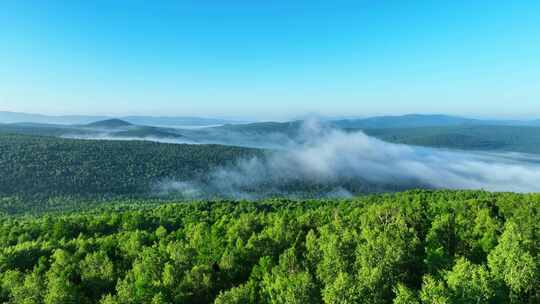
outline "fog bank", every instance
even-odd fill
[[[323,128],[315,122],[307,122],[303,127],[301,145],[296,141],[289,141],[281,143],[282,150],[272,152],[266,157],[241,160],[233,166],[215,169],[200,180],[179,181],[174,180],[163,181],[156,186],[156,191],[160,194],[173,194],[189,198],[203,198],[212,197],[253,199],[276,195],[299,196],[345,197],[361,192],[371,192],[401,190],[413,188],[482,189],[493,191],[540,192],[540,157],[516,153],[498,153],[466,152],[407,146],[388,143],[368,136],[361,132],[347,133],[339,130]],[[272,144],[281,145],[277,142]]]

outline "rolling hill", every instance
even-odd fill
[[[423,115],[408,115],[408,116],[332,121],[321,122],[321,127],[342,129],[347,132],[362,131],[369,135],[388,142],[429,147],[489,151],[508,151],[528,153],[540,153],[540,127],[535,127],[533,121],[527,122],[527,125],[509,125],[503,120],[490,125],[488,121],[475,120],[438,115],[427,116]],[[115,139],[135,139],[187,143],[202,143],[264,148],[281,148],[290,143],[303,143],[305,134],[302,129],[303,121],[281,122],[267,122],[244,124],[228,124],[221,126],[191,129],[168,128],[133,124],[119,119],[109,119],[84,125],[62,125],[27,123],[9,124],[0,124],[0,133],[39,135],[74,138]]]
[[[435,126],[448,126],[471,125],[477,125],[487,123],[481,120],[443,115],[427,115],[409,114],[411,115],[395,116],[384,116],[359,119],[337,120],[330,122],[334,125],[340,128],[355,128],[359,129],[376,128],[399,128]]]
[[[494,151],[506,151],[528,153],[540,153],[540,127],[503,125],[463,124],[465,125],[443,126],[408,127],[390,127],[340,128],[347,132],[353,132],[362,131],[368,135],[388,142],[438,148],[443,148],[467,150]],[[304,134],[301,132],[302,122],[275,123],[257,123],[242,125],[225,126],[198,130],[180,131],[190,138],[196,138],[203,142],[208,138],[225,144],[258,145],[266,144],[269,148],[273,142],[275,147],[282,143],[293,142],[302,143]],[[326,127],[337,127],[332,123],[326,123]]]
[[[85,127],[90,128],[111,129],[126,128],[131,127],[134,125],[126,121],[119,119],[106,119],[108,120],[103,120],[87,124]]]
[[[35,114],[4,111],[0,111],[0,123],[41,123],[50,124],[73,125],[82,125],[115,118],[115,117],[92,115],[62,115],[58,116]],[[214,118],[182,116],[122,116],[116,118],[137,125],[168,126],[211,126],[238,123],[242,123],[242,121]]]
[[[187,139],[176,131],[172,129],[161,128],[155,127],[142,126],[138,126],[128,130],[115,132],[110,135],[114,138],[129,138],[138,139],[136,138],[145,139]]]
[[[374,129],[393,128],[435,127],[479,126],[540,126],[539,120],[505,120],[483,119],[476,119],[454,116],[438,114],[434,115],[409,114],[398,116],[382,116],[358,119],[331,120],[330,123],[339,128]]]
[[[367,129],[362,130],[367,134],[386,141],[396,143],[441,148],[446,148],[468,150],[495,151],[509,151],[527,153],[540,153],[540,127],[514,126],[455,126],[453,127],[429,127],[407,128]],[[349,131],[356,131],[356,129]]]
[[[66,195],[81,196],[125,195],[133,196],[147,195],[155,183],[165,179],[193,179],[218,166],[225,166],[236,160],[262,154],[260,150],[228,146],[164,144],[146,141],[110,141],[63,139],[54,137],[0,134],[0,195],[9,196],[16,195],[41,198]]]

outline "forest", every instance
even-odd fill
[[[128,199],[114,201],[91,209],[31,214],[2,215],[0,222],[0,303],[157,303],[419,303],[540,303],[540,194],[493,193],[482,191],[413,190],[400,193],[359,196],[351,199],[313,200],[270,199],[259,201],[229,201],[169,202]]]
[[[443,126],[439,127],[435,126],[406,128],[383,128],[363,129],[362,131],[369,135],[385,141],[402,144],[440,148],[444,148],[466,150],[489,151],[507,151],[536,154],[540,153],[540,128],[532,126],[477,125],[464,125],[462,126]],[[356,131],[359,129],[349,129],[349,131]]]
[[[225,166],[236,160],[263,154],[260,150],[238,147],[215,145],[185,145],[167,144],[144,141],[108,141],[67,139],[42,136],[0,134],[0,195],[21,197],[31,201],[61,196],[93,197],[112,196],[129,196],[148,195],[155,183],[165,179],[190,179],[195,178],[218,166]]]
[[[540,154],[540,121],[479,120],[448,116],[432,115],[407,115],[394,117],[374,117],[363,119],[324,121],[316,121],[320,127],[351,132],[361,132],[387,142],[427,147],[479,151],[514,152]],[[270,122],[263,122],[240,124],[227,124],[218,126],[190,129],[160,127],[153,125],[139,125],[116,119],[110,119],[83,125],[59,125],[40,123],[24,123],[0,124],[0,133],[77,138],[126,139],[157,140],[181,143],[210,143],[261,148],[272,148],[279,147],[288,142],[302,143],[306,121]]]
[[[256,158],[262,162],[275,151],[234,146],[214,145],[167,144],[148,141],[126,140],[93,140],[71,139],[42,136],[7,134],[0,134],[0,211],[13,212],[23,209],[38,211],[54,209],[68,209],[118,198],[140,198],[155,199],[159,197],[193,199],[175,191],[161,191],[160,186],[169,182],[195,182],[204,186],[202,198],[223,198],[223,189],[216,189],[211,185],[212,173],[219,169],[234,167],[238,162],[251,160]],[[390,182],[375,182],[357,178],[350,178],[333,182],[307,181],[300,178],[284,181],[277,177],[263,182],[245,186],[241,190],[261,197],[284,196],[311,197],[321,197],[338,187],[342,187],[353,193],[369,193],[389,191],[396,191],[426,186],[413,181],[399,185]],[[279,159],[278,155],[272,159]]]

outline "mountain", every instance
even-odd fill
[[[540,153],[540,121],[521,122],[480,120],[441,115],[407,115],[403,116],[389,116],[364,119],[353,119],[321,122],[321,127],[331,127],[350,132],[362,131],[369,135],[388,142],[429,147],[487,151],[507,151],[529,153]],[[220,126],[186,129],[136,125],[121,119],[108,119],[84,125],[56,125],[32,123],[0,124],[0,133],[20,134],[92,139],[135,139],[176,143],[220,144],[234,146],[279,149],[286,147],[292,143],[302,143],[309,139],[309,134],[303,132],[304,121],[278,122],[266,122],[243,124],[227,124]]]
[[[38,114],[33,114],[14,112],[4,111],[0,111],[0,122],[5,123],[21,123],[25,122],[30,123],[57,124],[65,125],[74,124],[86,124],[97,121],[106,119],[109,117],[103,116],[93,116],[75,115],[57,116],[53,116]]]
[[[280,132],[278,133],[292,134],[296,133],[303,123],[303,121],[292,121],[290,122],[264,122],[244,124],[229,124],[211,128],[215,129],[231,131],[256,134],[275,133]]]
[[[116,118],[137,125],[144,125],[168,127],[193,127],[212,126],[228,124],[245,123],[241,121],[215,118],[208,118],[184,116],[161,116],[157,117],[151,116],[125,116]],[[52,116],[46,115],[4,111],[0,111],[0,123],[42,123],[49,124],[72,125],[83,125],[104,120],[113,119],[113,117],[107,116],[66,115],[64,116]]]
[[[133,126],[134,125],[130,123],[120,119],[106,119],[108,120],[104,120],[91,123],[86,125],[86,127],[93,128],[113,129],[126,128]]]
[[[54,116],[3,111],[0,111],[0,123],[34,123],[64,125],[83,125],[110,119],[119,119],[134,125],[141,125],[161,127],[189,128],[210,127],[226,125],[242,125],[247,128],[266,128],[274,126],[278,128],[282,126],[277,123],[262,122],[252,124],[248,121],[186,116],[121,116],[117,117],[76,115]],[[339,128],[402,128],[436,126],[490,125],[540,126],[540,119],[536,120],[491,120],[477,119],[438,114],[434,115],[409,114],[400,116],[380,116],[365,118],[356,118],[338,119],[322,118],[318,120],[334,125]]]
[[[381,116],[358,119],[351,119],[335,120],[331,121],[332,124],[340,128],[359,128],[363,129],[374,128],[403,128],[426,127],[459,126],[482,125],[513,126],[540,126],[540,120],[507,120],[485,119],[477,119],[437,114],[433,115],[409,114],[408,115],[394,116]]]
[[[231,124],[244,123],[246,122],[230,120],[213,118],[189,117],[180,116],[174,117],[175,116],[168,117],[138,116],[128,116],[120,118],[124,120],[134,124],[141,125],[158,126],[165,127],[193,127],[214,126],[218,125]]]
[[[332,121],[333,124],[341,128],[406,128],[415,127],[438,126],[446,126],[469,125],[491,124],[491,122],[476,119],[464,118],[455,116],[441,115],[430,115],[408,114],[410,115],[394,116],[383,116],[360,119],[354,119],[338,120]]]
[[[185,137],[174,129],[169,129],[156,127],[142,126],[136,126],[136,127],[121,131],[115,132],[111,134],[112,137],[123,138],[138,138],[147,139],[151,138],[160,139],[182,139]]]
[[[95,134],[99,133],[94,128],[94,130],[73,125],[50,124],[38,123],[11,123],[7,124],[0,124],[0,133],[33,135],[46,136],[51,136],[60,137],[74,135],[78,136]]]
[[[134,125],[121,119],[108,119],[84,125],[55,125],[49,124],[27,123],[0,124],[0,134],[15,134],[32,135],[92,139],[139,139],[143,140],[154,139],[183,139],[183,142],[198,142],[194,140],[185,139],[178,129]]]
[[[511,126],[501,125],[497,126],[489,125],[465,125],[461,126],[426,127],[408,128],[396,128],[362,129],[367,135],[375,137],[385,141],[403,144],[441,148],[488,151],[507,151],[527,153],[540,153],[540,127],[526,126]],[[349,129],[348,131],[354,132],[355,130]]]

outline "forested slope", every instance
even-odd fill
[[[178,129],[126,124],[116,120],[108,120],[89,125],[73,125],[69,126],[40,124],[0,124],[0,133],[54,136],[59,137],[82,138],[86,137],[107,139],[122,138],[136,138],[154,140],[167,140],[180,142],[203,143],[217,143],[227,145],[254,147],[277,148],[293,143],[302,143],[308,139],[303,121],[281,122],[269,122],[220,126],[195,129]],[[368,135],[388,142],[430,147],[470,150],[534,153],[540,154],[540,127],[535,126],[531,121],[529,125],[511,125],[497,124],[489,125],[487,121],[473,125],[474,120],[463,124],[457,124],[461,120],[455,120],[456,124],[444,125],[434,124],[424,126],[432,120],[427,117],[418,122],[407,124],[390,125],[373,123],[358,124],[353,121],[322,122],[318,127],[339,129],[354,132],[362,131]]]
[[[102,141],[63,139],[50,137],[0,134],[0,195],[19,195],[27,197],[47,197],[63,195],[85,196],[108,195],[135,195],[148,193],[154,183],[166,178],[183,179],[194,178],[218,166],[224,166],[238,159],[261,154],[259,150],[235,147],[214,145],[183,145],[136,141]]]
[[[540,127],[518,126],[485,126],[477,125],[475,126],[457,126],[435,127],[401,128],[371,129],[363,129],[366,134],[389,142],[430,147],[469,150],[498,151],[507,151],[529,153],[540,153]]]
[[[147,141],[131,141],[66,139],[42,136],[0,134],[0,197],[0,211],[17,212],[25,208],[37,211],[78,208],[82,204],[93,204],[98,200],[103,201],[111,198],[128,197],[132,198],[179,197],[188,199],[201,198],[235,198],[247,196],[261,198],[280,196],[309,198],[332,196],[336,189],[356,194],[404,190],[414,188],[429,188],[415,180],[398,183],[391,181],[373,181],[352,177],[329,182],[296,178],[280,180],[277,176],[261,182],[236,185],[234,181],[229,185],[219,173],[221,169],[226,170],[239,167],[239,163],[249,166],[255,156],[262,165],[266,160],[266,156],[272,155],[273,151],[231,146],[213,145],[166,144]],[[256,174],[266,174],[256,167],[242,173],[258,178]],[[270,161],[277,161],[280,157],[275,155]],[[234,178],[234,173],[225,178]]]
[[[114,202],[113,207],[84,212],[18,217],[2,217],[0,228],[0,302],[23,303],[339,303],[540,303],[540,195],[498,194],[484,192],[412,191],[398,194],[369,196],[340,201],[291,201],[174,203],[152,207],[145,202]]]

